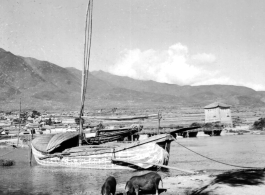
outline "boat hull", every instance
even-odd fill
[[[222,131],[222,129],[215,129],[213,130],[204,130],[204,133],[210,136],[220,136]]]
[[[32,151],[34,156],[37,163],[44,166],[76,167],[77,168],[102,169],[148,169],[159,168],[157,164],[163,165],[167,165],[169,160],[170,144],[172,140],[168,138],[161,136],[154,136],[154,137],[135,143],[130,144],[125,147],[115,147],[106,149],[103,151],[82,151],[82,147],[80,147],[81,152],[77,153],[73,153],[66,155],[62,155],[51,157],[49,155],[39,151],[32,145]],[[114,158],[119,161],[124,161],[124,163],[118,162],[120,163],[115,162]],[[125,163],[129,161],[133,163]],[[75,148],[78,149],[78,147]]]

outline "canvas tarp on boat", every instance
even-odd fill
[[[77,138],[79,134],[78,132],[65,132],[67,133],[49,134],[43,135],[35,138],[32,142],[32,144],[37,150],[42,152],[49,153],[53,152],[56,148],[60,147],[63,142],[65,142],[74,138]],[[78,144],[77,142],[76,145]]]
[[[49,166],[77,167],[81,168],[100,169],[140,169],[159,168],[159,165],[167,165],[169,160],[170,142],[171,144],[172,139],[170,135],[157,135],[147,139],[131,143],[121,143],[117,142],[113,143],[114,142],[101,145],[93,145],[80,146],[67,149],[61,152],[50,153],[46,153],[40,152],[32,145],[33,154],[37,163],[42,165]]]
[[[60,152],[65,149],[72,147],[78,146],[78,141],[74,140],[78,137],[79,133],[77,132],[63,132],[65,133],[50,134],[42,135],[36,138],[32,141],[33,146],[39,151],[47,153],[54,153],[57,148],[56,152]],[[110,130],[99,130],[96,137],[87,138],[84,142],[84,144],[100,144],[113,141],[116,141],[127,136],[137,133],[141,127],[135,126],[131,126],[133,127],[122,128]],[[58,151],[60,146],[61,151]]]

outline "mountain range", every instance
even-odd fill
[[[86,97],[86,106],[90,109],[121,107],[155,108],[180,106],[204,106],[215,101],[219,101],[236,106],[265,106],[265,92],[261,91],[256,91],[250,88],[241,86],[221,85],[185,86],[181,86],[174,84],[161,83],[153,81],[143,81],[121,76],[114,75],[103,71],[94,71],[89,74],[88,81],[88,87]],[[80,106],[81,76],[81,71],[74,68],[64,68],[52,63],[46,61],[42,61],[32,58],[19,56],[0,48],[0,110],[18,110],[20,99],[22,103],[22,109],[59,110],[78,110]]]

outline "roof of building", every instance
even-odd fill
[[[220,102],[215,102],[213,103],[208,105],[203,108],[205,109],[209,109],[218,107],[225,108],[230,108],[230,105],[225,104]]]

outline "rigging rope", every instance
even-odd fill
[[[181,144],[176,140],[178,139],[173,138],[176,143],[186,149],[202,157],[215,162],[229,166],[241,168],[248,169],[264,169],[264,167],[251,167],[236,165],[231,164],[219,161],[203,155],[199,153],[194,151],[195,150],[192,150]]]
[[[82,87],[81,102],[81,106],[80,115],[82,116],[84,108],[85,95],[86,93],[88,77],[89,67],[90,52],[91,46],[92,28],[92,12],[93,2],[94,1],[90,0],[88,4],[86,16],[85,33],[84,53],[84,63],[83,68],[82,83]]]
[[[82,76],[82,80],[81,99],[81,104],[79,120],[80,126],[80,131],[79,129],[80,135],[80,139],[79,143],[81,146],[82,134],[82,118],[84,110],[85,95],[86,93],[88,79],[89,67],[90,52],[91,46],[92,28],[92,16],[93,0],[89,0],[89,2],[87,8],[86,18],[85,29],[85,34],[84,53],[84,60]]]
[[[88,77],[89,67],[90,51],[91,47],[92,29],[92,16],[93,0],[90,0],[88,5],[86,19],[85,34],[85,38],[84,55],[84,82],[82,98],[83,102],[82,101],[82,106],[84,106],[85,97],[87,86]]]

